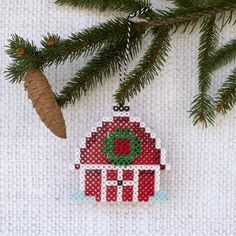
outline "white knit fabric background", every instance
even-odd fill
[[[131,116],[138,116],[155,132],[167,151],[168,160],[172,167],[171,171],[163,173],[160,188],[172,198],[169,202],[159,203],[113,203],[109,204],[88,202],[82,203],[71,201],[69,197],[78,187],[78,173],[72,169],[74,162],[74,151],[79,145],[79,140],[104,116],[112,116],[112,94],[118,85],[118,76],[105,80],[104,85],[100,86],[78,102],[63,111],[67,126],[68,140],[61,140],[52,135],[41,122],[33,109],[22,84],[11,84],[4,79],[4,71],[10,59],[4,52],[7,40],[13,32],[35,41],[38,46],[41,39],[47,32],[58,33],[64,37],[83,28],[96,24],[114,16],[114,12],[110,13],[83,10],[67,7],[57,7],[52,0],[2,0],[0,10],[0,23],[1,27],[0,42],[0,71],[1,75],[0,86],[0,226],[0,236],[86,236],[95,235],[99,236],[172,235],[236,235],[236,108],[225,117],[218,116],[215,126],[204,130],[200,127],[193,127],[188,112],[193,97],[197,92],[197,51],[199,36],[197,31],[190,35],[177,33],[173,35],[172,49],[164,69],[152,84],[131,102]],[[79,62],[48,68],[46,74],[54,90],[59,91],[73,73],[85,63],[81,58]],[[213,87],[210,92],[213,96],[234,65],[232,64],[216,72],[213,81]],[[236,36],[235,27],[226,26],[221,35],[220,45]],[[154,5],[160,9],[167,5],[163,0]]]

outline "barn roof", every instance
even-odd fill
[[[100,122],[97,128],[93,128],[91,134],[87,137],[84,140],[80,150],[80,164],[111,164],[111,161],[108,160],[108,156],[104,152],[104,140],[108,135],[108,134],[113,132],[117,129],[122,128],[129,128],[132,133],[135,134],[136,138],[141,141],[141,149],[139,155],[129,164],[136,165],[161,165],[161,169],[164,169],[165,164],[163,159],[161,163],[161,157],[160,140],[156,140],[154,134],[150,133],[150,129],[146,128],[144,123],[140,122],[139,118],[131,118],[127,116],[116,116],[111,118],[104,118],[102,122]]]

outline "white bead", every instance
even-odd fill
[[[74,160],[74,161],[75,164],[79,164],[80,162],[80,160],[77,156]]]
[[[171,169],[171,168],[170,164],[167,163],[165,167],[165,171],[166,169],[167,171]]]
[[[85,138],[81,138],[80,140],[80,144],[82,144],[86,142],[86,139]]]
[[[91,132],[87,132],[89,133],[86,133],[86,137],[89,138],[91,137]]]
[[[151,138],[156,138],[156,134],[152,133],[151,134]]]
[[[158,139],[156,139],[156,144],[155,145],[157,149],[160,149],[161,147],[161,141]]]
[[[118,200],[119,202],[122,201],[122,197],[118,196],[117,198],[117,202]]]
[[[146,128],[145,130],[148,134],[149,133],[151,132],[150,128]]]
[[[96,127],[92,127],[91,131],[94,132],[96,132]]]
[[[156,143],[161,144],[161,139],[156,138]]]
[[[133,192],[136,194],[138,193],[138,188],[134,188]]]
[[[161,151],[161,155],[164,155],[162,156],[166,155],[166,150],[162,148]]]
[[[133,196],[133,200],[134,202],[138,201],[138,198],[135,196]]]
[[[140,125],[140,127],[145,127],[145,123],[143,122],[141,122]]]
[[[166,161],[161,160],[161,165],[166,165]]]
[[[80,148],[75,148],[75,154],[79,155],[80,153]]]

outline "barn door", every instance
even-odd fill
[[[110,169],[103,172],[105,172],[103,178],[106,181],[102,181],[102,199],[106,200],[107,201],[137,201],[138,193],[138,184],[134,184],[138,182],[138,173],[135,174],[135,170],[126,170],[121,168],[117,168],[115,169]]]

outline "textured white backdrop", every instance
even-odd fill
[[[197,91],[197,45],[199,36],[197,32],[190,35],[177,34],[173,36],[172,49],[165,68],[151,85],[131,102],[132,116],[139,116],[161,138],[163,146],[167,149],[168,159],[172,167],[172,171],[162,174],[161,188],[171,197],[171,202],[143,204],[145,203],[98,204],[90,202],[82,204],[69,200],[69,196],[77,189],[78,182],[77,173],[72,170],[75,149],[79,144],[79,140],[101,117],[112,115],[112,93],[118,85],[117,78],[111,78],[77,103],[63,110],[67,126],[68,140],[60,140],[54,137],[39,120],[21,84],[13,85],[4,80],[4,70],[10,59],[4,52],[4,46],[12,33],[16,33],[33,40],[39,45],[42,35],[47,32],[58,33],[63,36],[103,21],[114,13],[103,13],[53,5],[53,0],[2,0],[0,10],[0,25],[1,29],[0,40],[0,100],[0,236],[7,236],[39,236],[110,235],[185,235],[236,235],[236,129],[235,125],[236,109],[224,118],[219,116],[214,127],[203,130],[199,127],[193,127],[187,112],[190,107],[190,101]],[[54,90],[58,91],[79,66],[83,66],[83,59],[79,63],[67,64],[56,69],[52,67],[45,71]],[[214,95],[224,78],[233,68],[233,64],[215,73],[211,94]],[[223,30],[220,45],[236,36],[235,27],[228,26]],[[167,4],[158,1],[155,6],[163,8]]]

